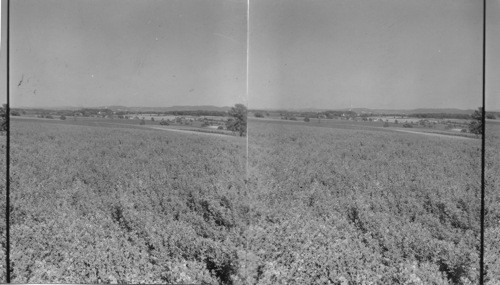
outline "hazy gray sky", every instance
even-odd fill
[[[347,108],[352,101],[353,107],[383,108],[476,108],[481,105],[482,89],[482,1],[458,0],[378,0],[337,0],[333,1],[273,0],[250,0],[250,28],[249,103],[251,108]],[[498,0],[494,0],[490,13],[498,15]],[[498,48],[498,20],[496,20],[495,43]],[[491,70],[490,80],[494,77],[493,70],[498,75],[498,68]],[[489,88],[491,92],[498,92],[498,86]],[[497,53],[489,56],[499,59]],[[500,109],[498,103],[495,108]]]
[[[91,106],[114,105],[139,106],[208,105],[226,106],[246,101],[247,2],[243,0],[133,0],[71,0],[11,0],[11,106]]]
[[[493,110],[500,111],[500,33],[500,0],[488,0],[487,5],[487,29],[486,60],[487,58],[486,67],[486,110]]]
[[[250,0],[249,101],[245,98],[246,76],[246,24],[247,2],[243,0],[142,0],[129,1],[125,0],[16,0],[11,2],[11,101],[13,106],[58,106],[65,105],[90,106],[118,104],[130,106],[213,105],[231,105],[238,102],[248,102],[251,108],[346,108],[352,103],[353,107],[386,108],[448,107],[475,108],[481,104],[482,32],[482,1],[456,0]],[[500,0],[488,0],[487,47],[487,110],[500,110],[500,19]],[[1,66],[5,66],[5,0],[3,0]],[[5,86],[5,71],[3,67],[0,72],[0,85]]]

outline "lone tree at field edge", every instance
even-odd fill
[[[5,104],[4,103],[2,107],[0,107],[0,131],[6,131],[7,129],[7,113],[6,108],[7,110],[7,105]]]
[[[483,109],[482,107],[479,107],[471,116],[473,120],[469,123],[469,132],[477,135],[482,135],[482,131],[483,123],[482,119]]]
[[[227,129],[231,131],[239,133],[240,136],[244,136],[246,134],[247,124],[247,108],[245,105],[241,104],[237,104],[233,107],[232,107],[228,114],[233,118],[229,119],[227,122]]]

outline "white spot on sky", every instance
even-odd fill
[[[93,78],[94,76],[92,73],[91,77]]]

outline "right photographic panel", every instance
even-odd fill
[[[486,271],[485,284],[500,284],[500,84],[498,80],[500,73],[500,17],[500,1],[497,0],[487,1],[486,26],[485,89],[486,93],[485,142],[485,219],[485,229],[484,238],[485,254],[484,263]]]
[[[445,0],[402,1],[398,0],[366,1],[362,0],[314,1],[251,0],[249,5],[248,152],[247,179],[249,210],[247,236],[247,275],[257,284],[479,284],[480,254],[482,109],[483,1]],[[498,145],[500,126],[489,122],[488,129],[498,135],[495,143],[493,133],[489,140],[489,180],[498,191]],[[490,197],[489,247],[498,254],[500,229],[498,223],[499,194]],[[493,261],[495,253],[490,252],[491,269],[495,264],[498,282],[498,261]]]

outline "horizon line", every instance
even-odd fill
[[[406,111],[422,109],[441,110],[458,110],[463,111],[476,110],[477,108],[470,107],[470,108],[442,107],[427,107],[405,108],[383,108],[357,107],[349,108],[345,107],[341,108],[333,108],[301,107],[288,108],[284,107],[251,107],[247,106],[248,110],[258,110],[277,111],[281,110],[300,111],[317,111],[340,110],[347,110],[351,109],[355,110],[359,109],[374,110]],[[229,106],[225,106],[209,105],[204,104],[202,105],[181,105],[159,106],[134,106],[118,105],[78,106],[10,106],[11,108],[26,109],[57,109],[72,108],[70,109],[79,108],[81,109],[86,108],[108,108],[112,107],[135,108],[146,108],[151,109],[157,108],[159,109],[164,108],[187,107],[191,107],[193,108],[200,107],[230,108],[235,105]],[[487,110],[493,112],[500,112],[500,110]],[[241,104],[240,102],[235,104]]]

